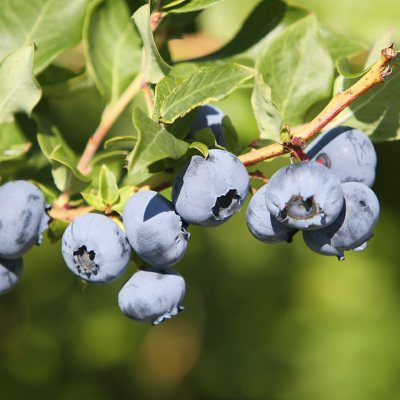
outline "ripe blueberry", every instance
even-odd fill
[[[343,192],[339,181],[335,175],[329,171],[329,169],[318,163],[311,161],[305,161],[286,166],[277,171],[271,178],[266,189],[266,205],[271,214],[287,226],[298,229],[317,229],[330,224],[338,217],[343,205]]]
[[[123,222],[129,242],[135,252],[144,260],[153,266],[169,266],[178,262],[183,256],[186,250],[189,237],[190,236],[185,227],[180,216],[174,210],[173,204],[157,192],[148,190],[137,193],[130,197],[124,208],[123,215]]]
[[[172,198],[177,212],[186,223],[210,227],[217,226],[229,219],[232,215],[240,209],[248,193],[249,181],[247,170],[237,157],[228,151],[211,149],[207,158],[197,155],[193,156],[181,171],[175,180],[173,185]]]
[[[255,193],[249,203],[246,214],[246,219],[247,225],[250,231],[255,238],[266,243],[278,243],[284,241],[291,242],[292,236],[296,233],[295,229],[286,226],[277,220],[269,211],[266,206],[265,196],[267,185],[264,185]]]
[[[220,145],[225,147],[224,130],[222,123],[225,113],[217,107],[210,105],[203,105],[197,109],[195,117],[193,123],[192,127],[187,137],[193,140],[195,132],[206,128],[210,128],[214,134],[216,142]]]
[[[321,163],[326,166],[339,178],[340,182],[360,182],[370,187],[374,184],[377,158],[373,144],[369,137],[359,130],[345,126],[339,126],[322,134],[306,148],[307,154],[314,160]]]
[[[24,254],[35,244],[40,244],[43,232],[48,226],[50,218],[47,214],[47,209],[44,197],[41,192],[36,186],[29,182],[21,180],[17,180],[5,184],[0,187],[0,202],[1,206],[0,215],[0,257],[9,259],[18,258]]]
[[[104,283],[112,281],[122,274],[130,261],[131,250],[125,234],[118,226],[115,222],[103,215],[90,213],[78,216],[67,228],[62,237],[62,251],[64,259],[69,269],[77,276],[89,282],[96,283]]]
[[[172,317],[184,309],[181,304],[185,293],[185,281],[179,273],[171,268],[153,268],[146,270],[142,270],[137,272],[128,280],[119,293],[118,300],[120,309],[124,314],[133,319],[139,321],[148,321],[155,325]]]
[[[342,183],[345,202],[342,211],[336,221],[331,225],[320,230],[303,232],[303,238],[307,245],[313,250],[320,254],[337,256],[340,260],[344,260],[344,250],[352,250],[361,251],[366,247],[367,242],[372,236],[374,228],[378,220],[380,211],[379,202],[373,191],[366,185],[356,182]]]

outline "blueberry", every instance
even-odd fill
[[[306,148],[306,152],[312,159],[321,163],[329,168],[339,178],[340,182],[360,182],[370,187],[374,184],[377,159],[375,150],[372,142],[366,134],[357,129],[345,126],[339,126],[322,134]]]
[[[379,202],[373,191],[366,185],[356,182],[342,183],[345,202],[342,211],[336,221],[331,225],[320,230],[303,232],[303,238],[307,245],[313,250],[320,254],[336,256],[340,259],[344,259],[344,251],[352,249],[358,251],[363,250],[366,246],[366,242],[372,237],[374,228],[378,220],[380,211]]]
[[[130,197],[125,206],[123,213],[123,222],[129,242],[135,252],[144,260],[153,266],[169,266],[178,262],[183,256],[186,250],[189,234],[185,228],[181,218],[175,211],[173,204],[157,192],[148,190],[137,193]]]
[[[171,268],[153,268],[146,270],[142,270],[137,272],[128,280],[119,293],[118,300],[120,309],[124,314],[133,319],[139,321],[148,321],[155,325],[167,319],[171,318],[183,310],[181,303],[185,293],[185,281],[179,273]]]
[[[96,283],[104,283],[112,281],[121,275],[125,270],[130,260],[131,249],[125,234],[114,221],[103,215],[91,213],[89,214],[81,215],[74,219],[64,232],[62,239],[62,251],[64,259],[69,269],[77,276],[89,282]]]
[[[0,259],[0,294],[4,294],[13,289],[16,285],[20,278],[23,271],[23,261],[22,257],[15,259]]]
[[[192,127],[187,137],[193,140],[195,132],[206,128],[210,128],[214,134],[216,142],[221,146],[225,146],[224,133],[224,129],[222,123],[225,113],[217,107],[210,105],[205,105],[198,108],[196,112]]]
[[[246,214],[246,220],[248,228],[254,237],[266,243],[278,243],[284,241],[291,242],[292,236],[296,233],[295,229],[286,226],[277,220],[269,211],[266,206],[265,196],[267,185],[264,185],[255,193],[249,203]]]
[[[6,183],[0,187],[0,202],[1,206],[0,215],[0,257],[9,259],[18,258],[24,254],[35,244],[40,244],[43,232],[48,226],[50,218],[47,214],[47,209],[44,197],[40,190],[30,182],[19,180]]]
[[[293,228],[310,230],[317,229],[330,224],[338,217],[343,205],[343,192],[339,181],[335,175],[329,171],[329,169],[318,163],[311,161],[304,161],[284,167],[277,171],[271,178],[266,189],[266,205],[271,214],[286,225]]]
[[[211,149],[207,158],[197,155],[193,156],[181,171],[175,180],[173,185],[172,196],[176,211],[187,223],[208,227],[217,226],[229,219],[232,215],[240,209],[248,193],[249,187],[249,177],[246,169],[237,157],[228,151]]]

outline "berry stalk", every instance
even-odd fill
[[[366,74],[362,76],[359,80],[346,90],[335,95],[327,105],[313,120],[306,124],[302,125],[298,128],[294,127],[291,132],[294,139],[306,142],[318,133],[342,111],[347,107],[355,100],[377,84],[382,83],[387,76],[391,74],[390,62],[395,58],[397,54],[392,45],[382,50],[380,58],[370,69]],[[245,166],[256,164],[261,161],[285,154],[290,151],[286,145],[275,143],[241,155],[240,154],[239,158]]]
[[[77,167],[80,172],[85,175],[91,172],[89,165],[90,161],[93,157],[104,138],[107,134],[109,130],[133,98],[142,88],[142,76],[139,72],[137,76],[127,88],[118,100],[113,104],[107,107],[104,111],[99,125],[93,135],[89,139],[82,155],[78,163]]]

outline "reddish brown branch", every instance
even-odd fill
[[[310,122],[297,128],[293,128],[291,132],[293,136],[306,142],[318,133],[343,110],[348,106],[356,99],[376,85],[382,82],[391,72],[389,64],[398,53],[391,46],[382,50],[380,59],[370,68],[370,70],[348,89],[334,96],[325,108]],[[268,146],[242,154],[239,158],[246,166],[287,153],[290,150],[282,144],[273,144]]]

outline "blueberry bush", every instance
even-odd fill
[[[213,7],[234,7],[226,0],[72,0],[65,2],[56,0],[12,1],[1,4],[0,13],[0,290],[2,304],[12,304],[23,284],[31,251],[40,255],[42,238],[46,248],[63,255],[52,268],[68,272],[58,278],[71,283],[76,303],[67,311],[81,307],[88,313],[101,315],[103,293],[113,300],[105,325],[124,318],[120,312],[134,320],[158,324],[177,315],[185,306],[185,292],[196,285],[193,272],[185,284],[185,256],[198,258],[209,291],[218,291],[229,309],[234,310],[238,301],[229,288],[224,294],[226,270],[208,262],[209,247],[218,250],[229,227],[238,247],[246,228],[261,244],[257,251],[274,252],[283,270],[290,257],[290,246],[313,251],[321,264],[338,259],[352,269],[353,251],[367,253],[382,210],[373,186],[380,163],[378,146],[400,139],[400,86],[396,44],[388,33],[371,45],[337,33],[318,21],[315,13],[280,0],[256,1],[236,33],[221,47],[205,41],[198,28],[198,20]],[[176,41],[186,43],[188,35],[196,38],[197,51],[187,57]],[[196,327],[206,318],[190,300],[187,308]],[[260,388],[236,398],[286,398],[283,394],[267,396]],[[197,255],[191,255],[191,243],[204,230],[217,232],[196,245]],[[236,288],[243,308],[253,291],[246,285]],[[100,284],[112,283],[113,296]],[[130,329],[145,329],[126,319]],[[228,391],[223,395],[230,398],[241,390]],[[268,307],[250,300],[251,307]],[[250,123],[240,123],[243,112]],[[213,386],[211,378],[200,387]]]

